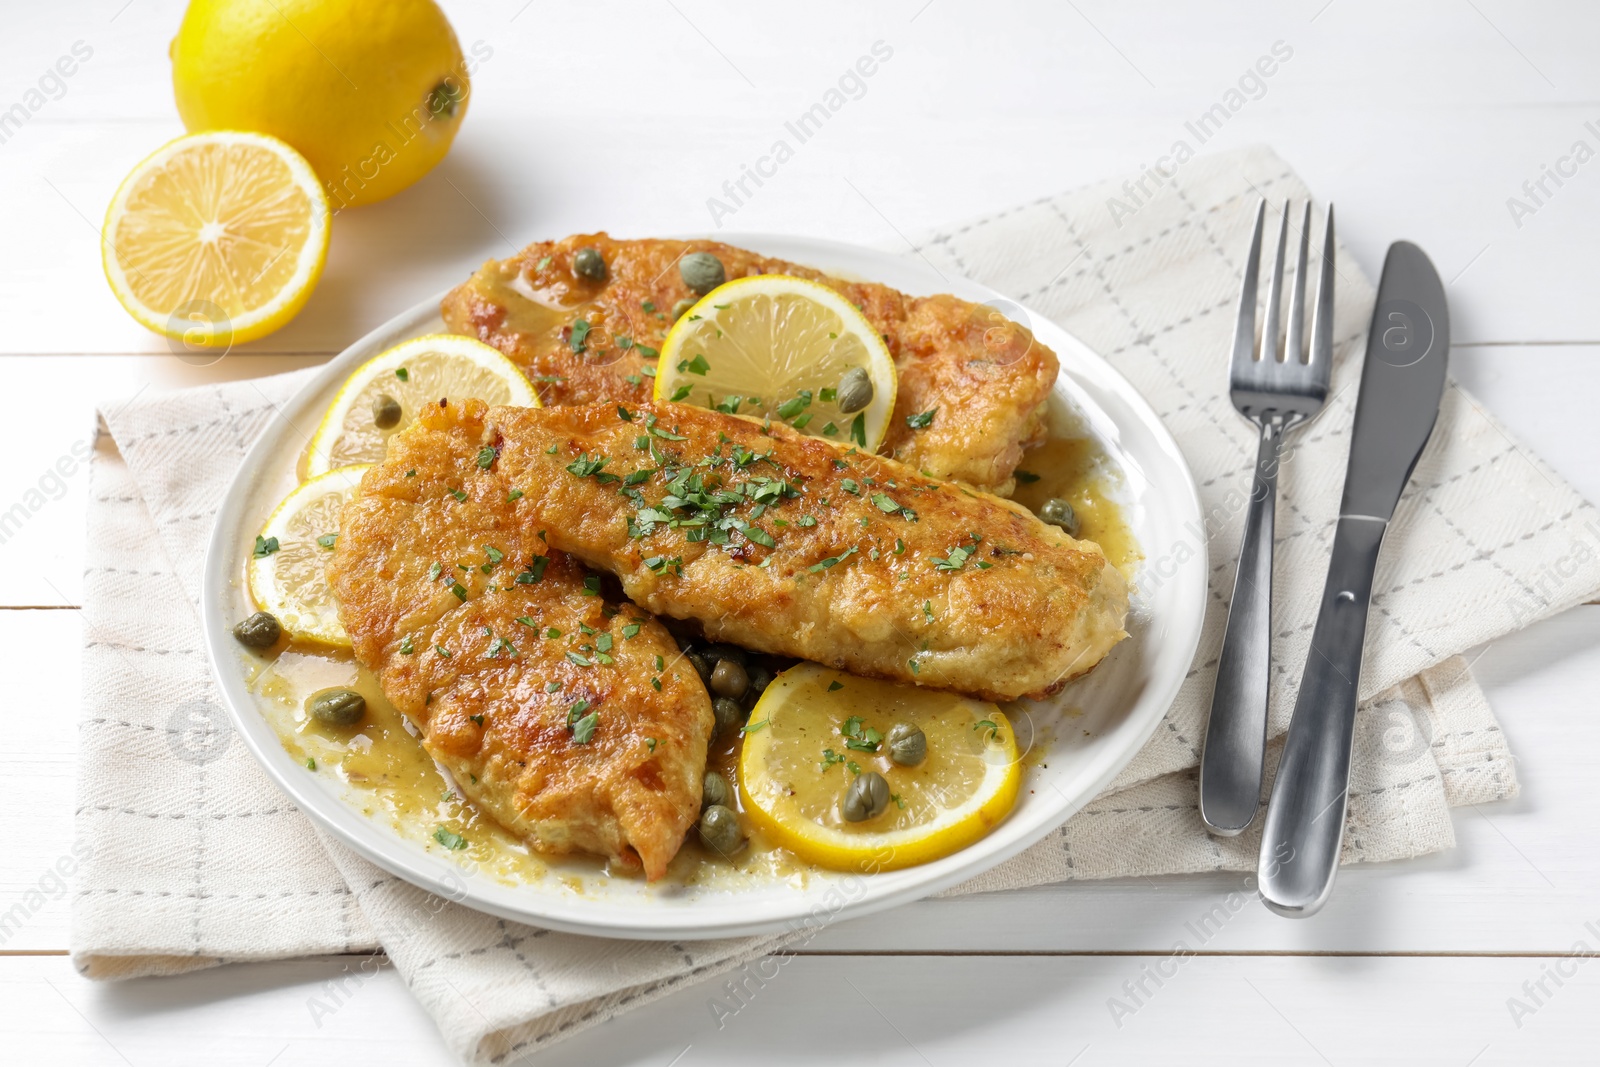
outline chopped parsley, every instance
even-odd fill
[[[1039,481],[1041,476],[1033,472],[1021,469],[1016,469],[1013,474],[1018,482],[1024,484],[1031,484]]]
[[[882,734],[874,728],[864,726],[860,716],[850,716],[841,728],[841,733],[846,739],[845,744],[848,749],[876,753],[882,741]]]
[[[330,549],[334,548],[339,536],[337,532],[333,533],[325,534],[316,538],[317,544],[326,549]]]
[[[497,456],[496,450],[490,446],[484,446],[479,452],[476,459],[477,465],[480,469],[487,469],[492,466]]]
[[[451,489],[450,494],[459,502],[465,502],[468,498],[468,494],[462,490],[458,489]]]
[[[253,556],[258,559],[263,558],[279,551],[280,547],[279,539],[275,537],[267,538],[257,535],[254,543]]]
[[[585,319],[577,318],[572,325],[569,341],[569,345],[573,353],[580,354],[585,351],[586,340],[591,328],[590,324]]]
[[[577,477],[581,478],[595,475],[603,469],[609,461],[610,458],[598,453],[592,458],[584,451],[581,455],[566,467],[567,471]]]
[[[843,688],[843,684],[835,680],[836,681],[831,681],[828,687],[828,691],[831,692],[837,691]]]
[[[507,502],[513,502],[523,497],[525,493],[520,489],[512,489],[507,496]]]
[[[927,428],[931,424],[938,409],[934,408],[911,416],[907,416],[905,421],[910,428],[917,429]]]
[[[782,403],[777,410],[779,417],[785,419],[791,419],[800,414],[811,402],[813,394],[810,390],[800,390],[798,395]]]
[[[850,425],[849,436],[850,440],[860,447],[865,448],[866,444],[864,422],[864,413],[855,416]]]
[[[837,556],[830,556],[813,565],[808,568],[810,573],[816,573],[834,566],[858,552],[857,546],[853,546]]]
[[[403,382],[409,381],[409,369],[403,366],[396,369],[394,373],[397,379]]]
[[[412,634],[407,634],[402,640],[399,647],[399,651],[405,655],[411,655],[415,653],[415,648]]]
[[[548,557],[541,555],[536,555],[522,572],[517,575],[515,580],[517,584],[535,584],[540,582],[550,561]]]
[[[464,602],[467,598],[467,590],[458,582],[453,582],[450,590],[460,601]]]
[[[438,843],[450,850],[462,850],[468,846],[468,840],[463,836],[455,833],[442,826],[436,827],[433,836]]]
[[[601,581],[599,577],[594,575],[584,577],[584,588],[582,594],[583,596],[594,597],[600,595],[600,587]]]

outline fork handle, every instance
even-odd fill
[[[1199,808],[1203,820],[1212,833],[1221,836],[1236,836],[1251,823],[1258,808],[1262,781],[1270,679],[1272,579],[1275,505],[1280,446],[1286,428],[1283,421],[1268,418],[1261,423],[1256,464],[1227,622],[1218,664],[1199,775]]]

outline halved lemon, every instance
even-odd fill
[[[812,281],[784,275],[762,275],[734,280],[710,292],[676,321],[660,351],[653,399],[680,402],[781,422],[807,433],[875,451],[885,438],[895,403],[897,377],[894,362],[882,339],[857,308],[835,291]],[[839,389],[851,372],[871,386],[870,401],[846,411],[841,405]],[[864,400],[865,392],[858,383],[852,392]]]
[[[946,856],[982,838],[1009,813],[1018,794],[1022,774],[1014,732],[996,705],[942,692],[865,679],[805,662],[776,677],[753,710],[746,728],[738,770],[744,812],[781,846],[822,867],[868,873],[920,864]],[[844,819],[841,802],[853,778],[874,771],[886,778],[891,800],[879,814],[855,823]],[[920,726],[926,737],[926,759],[913,766],[901,766],[888,757],[890,729],[902,722]]]
[[[174,139],[139,163],[121,184],[109,205],[102,233],[103,267],[114,294],[131,316],[147,328],[195,347],[221,347],[258,338],[287,323],[303,306],[320,277],[329,243],[330,213],[325,191],[307,161],[284,142],[262,134],[224,131],[195,134]]]
[[[421,406],[447,398],[459,400],[475,397],[491,405],[539,406],[537,394],[521,370],[498,350],[468,337],[438,334],[415,338],[389,349],[357,368],[334,399],[317,430],[308,449],[307,472],[312,476],[349,464],[379,462],[384,456],[388,436],[407,425]],[[379,418],[379,407],[388,397],[399,404],[398,422]]]
[[[338,617],[337,604],[326,578],[326,567],[337,540],[341,513],[346,502],[357,493],[362,476],[371,464],[342,467],[299,484],[277,507],[257,538],[247,572],[249,591],[258,608],[274,615],[290,638],[338,648],[350,648],[351,642]]]

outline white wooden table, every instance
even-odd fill
[[[0,370],[10,394],[0,428],[0,512],[27,501],[28,519],[0,543],[0,782],[0,914],[41,888],[49,900],[0,943],[0,1044],[9,1062],[166,1064],[449,1063],[439,1037],[389,969],[352,990],[334,1015],[315,1020],[307,1005],[351,960],[305,960],[109,986],[80,980],[66,959],[68,903],[49,872],[71,848],[85,473],[49,474],[89,432],[96,398],[280,371],[321,360],[381,321],[527,239],[595,228],[640,235],[712,228],[707,202],[880,39],[894,51],[866,87],[723,225],[876,242],[1153,163],[1277,41],[1293,54],[1205,147],[1271,142],[1340,213],[1341,234],[1375,278],[1388,242],[1405,236],[1427,247],[1450,284],[1457,375],[1530,447],[1594,500],[1600,309],[1593,296],[1600,234],[1600,162],[1564,162],[1579,141],[1600,150],[1600,5],[1477,0],[1419,5],[1353,0],[1142,6],[905,0],[886,5],[653,2],[613,11],[543,0],[447,2],[460,39],[492,47],[456,148],[435,174],[394,200],[338,216],[327,273],[307,309],[290,327],[207,368],[185,364],[123,314],[101,280],[96,229],[115,185],[134,162],[181,129],[172,104],[166,48],[182,13],[178,0],[56,0],[10,8],[0,40],[0,112],[17,102],[79,40],[94,54],[0,143]],[[1592,753],[1600,750],[1600,609],[1591,605],[1484,648],[1474,666],[1519,756],[1523,793],[1514,803],[1457,811],[1458,848],[1420,861],[1347,870],[1327,911],[1297,924],[1248,906],[1182,965],[1167,961],[1176,940],[1239,881],[1233,875],[1089,884],[921,904],[828,930],[719,1030],[706,1003],[717,989],[695,986],[549,1051],[547,1063],[865,1062],[890,1064],[1145,1062],[1491,1064],[1600,1062],[1600,970],[1570,953],[1600,947],[1600,843]],[[1114,1020],[1107,1001],[1143,981],[1138,1012]],[[1549,166],[1569,173],[1533,200],[1523,189]],[[1537,1008],[1514,1016],[1510,997]]]

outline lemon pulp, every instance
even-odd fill
[[[749,717],[739,765],[740,788],[747,814],[777,842],[807,860],[830,868],[870,872],[920,864],[952,853],[986,835],[1013,807],[1022,775],[1012,726],[994,704],[937,691],[861,678],[807,663],[784,672],[771,684]],[[874,771],[885,776],[892,798],[882,813],[860,822],[845,821],[839,803],[854,776]],[[927,756],[921,763],[906,768],[890,760],[886,736],[898,722],[914,723],[927,735]]]
[[[326,567],[336,543],[343,506],[359,489],[360,480],[371,465],[346,466],[299,484],[276,508],[261,532],[247,571],[250,594],[259,608],[276,616],[284,631],[292,638],[340,648],[350,647],[350,639],[338,618],[338,607],[327,579]]]
[[[103,258],[108,280],[122,305],[146,328],[202,346],[225,345],[258,337],[287,322],[302,307],[320,276],[328,244],[329,212],[326,197],[307,163],[285,143],[254,133],[212,133],[178,138],[140,163],[123,182],[109,207],[103,234]]]
[[[437,403],[441,398],[460,399],[477,398],[491,405],[539,406],[537,395],[523,373],[499,351],[474,339],[450,335],[429,335],[401,343],[368,361],[355,371],[330,406],[308,449],[307,474],[315,475],[350,464],[379,462],[384,456],[388,437],[408,425],[423,405]],[[383,396],[391,397],[400,404],[401,418],[394,426],[379,428],[374,417],[374,402]]]
[[[801,431],[875,452],[886,434],[895,399],[897,376],[887,346],[860,312],[837,292],[809,280],[780,275],[761,275],[728,282],[705,296],[676,322],[662,346],[653,394],[657,401],[676,401],[785,423]],[[839,406],[837,390],[845,374],[859,367],[873,387],[871,400],[864,409],[846,412]]]

